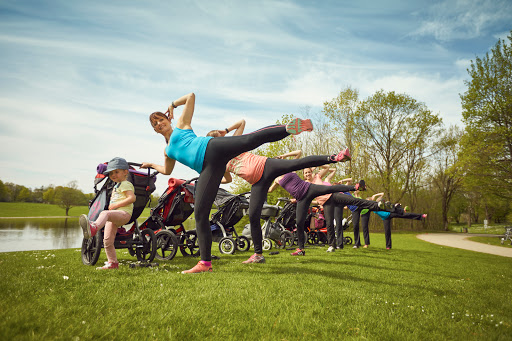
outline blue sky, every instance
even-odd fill
[[[466,69],[477,56],[483,57],[499,38],[504,39],[512,28],[512,2],[508,0],[470,1],[251,1],[53,1],[1,0],[0,5],[0,107],[1,180],[34,188],[43,185],[64,185],[76,179],[80,189],[91,193],[96,164],[120,155],[134,162],[163,162],[164,139],[153,131],[148,122],[148,113],[165,109],[171,101],[189,92],[196,93],[196,108],[193,124],[196,134],[203,134],[214,128],[222,128],[243,117],[247,120],[247,132],[272,123],[286,113],[302,113],[307,106],[312,113],[320,112],[323,102],[331,100],[348,85],[358,89],[362,99],[381,89],[409,94],[440,115],[446,125],[461,124],[461,110],[459,94],[465,91]],[[196,176],[195,172],[179,165],[172,176],[187,178]],[[165,189],[167,177],[159,176],[158,193]]]

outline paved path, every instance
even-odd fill
[[[494,237],[498,238],[503,235],[475,234],[466,234],[444,233],[426,233],[417,235],[417,238],[432,243],[462,249],[508,257],[512,257],[512,247],[509,248],[486,244],[467,240],[467,238],[477,236]]]

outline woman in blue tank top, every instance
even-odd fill
[[[295,135],[305,131],[311,131],[313,127],[310,120],[295,119],[287,125],[276,125],[267,127],[246,135],[236,136],[224,136],[216,138],[196,136],[192,129],[191,123],[194,112],[195,102],[195,95],[191,93],[172,102],[166,113],[155,112],[150,115],[150,122],[156,132],[161,134],[165,137],[167,144],[165,151],[165,162],[163,166],[152,163],[143,163],[142,168],[152,167],[162,174],[171,174],[177,161],[195,170],[200,174],[195,187],[195,196],[194,211],[201,259],[196,266],[189,270],[183,271],[183,273],[189,273],[208,272],[212,271],[211,262],[211,252],[212,238],[209,221],[209,214],[229,160],[244,152],[254,149],[264,143],[277,141],[286,137],[291,134]],[[174,109],[183,105],[183,110],[176,124],[176,129],[172,129],[171,122],[174,118]],[[230,131],[227,127],[226,133]]]

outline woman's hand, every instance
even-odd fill
[[[143,162],[140,167],[141,168],[147,169],[148,168],[154,168],[152,163]]]
[[[174,112],[173,114],[174,108],[172,104],[170,106],[169,104],[168,110],[164,113],[168,115],[169,120],[172,120],[174,117]]]

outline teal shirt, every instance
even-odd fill
[[[378,215],[382,220],[386,220],[390,215],[392,213],[385,211],[374,211],[374,213]]]
[[[168,157],[181,163],[200,173],[202,171],[205,153],[208,143],[213,137],[199,137],[194,133],[192,129],[183,129],[175,128],[172,132],[168,146],[165,148],[165,152]]]

